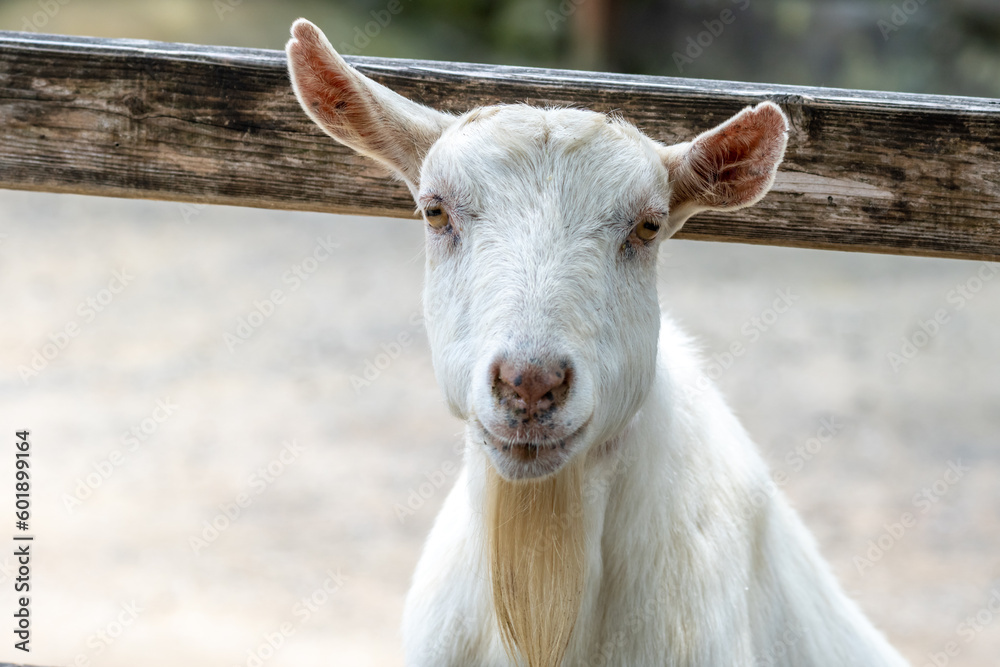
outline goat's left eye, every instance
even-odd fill
[[[644,242],[651,242],[656,236],[660,229],[659,223],[651,221],[645,221],[638,224],[635,229],[634,232],[638,238]]]
[[[449,217],[446,211],[440,207],[436,207],[434,208],[430,208],[423,211],[427,223],[433,228],[439,230],[444,229],[449,223]]]

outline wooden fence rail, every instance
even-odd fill
[[[773,192],[758,206],[736,214],[695,216],[680,237],[818,248],[1000,260],[1000,100],[874,92],[361,57],[348,58],[362,72],[405,95],[441,109],[463,111],[478,105],[514,101],[542,105],[573,105],[621,113],[653,137],[668,143],[683,140],[721,121],[747,104],[770,98],[783,106],[792,121],[788,153]],[[284,54],[279,51],[0,32],[0,187],[341,213],[412,217],[414,206],[405,187],[321,133],[298,108],[287,79]]]

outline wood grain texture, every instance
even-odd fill
[[[506,102],[576,106],[621,113],[654,138],[669,143],[688,139],[750,104],[769,99],[782,105],[792,122],[787,155],[773,192],[755,207],[733,214],[701,214],[689,221],[678,237],[803,247],[1000,260],[1000,100],[903,94],[348,56],[357,69],[406,96],[438,108],[460,112],[479,105]],[[0,187],[340,213],[413,217],[414,204],[404,186],[323,134],[298,107],[287,78],[284,53],[276,51],[0,32]]]

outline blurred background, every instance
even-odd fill
[[[0,429],[32,429],[34,474],[33,651],[26,655],[0,642],[0,661],[53,665],[246,665],[402,665],[399,625],[403,597],[425,535],[454,477],[461,426],[443,407],[419,320],[423,232],[410,221],[0,191]],[[848,591],[915,665],[1000,666],[1000,264],[672,241],[661,248],[660,300],[712,357],[739,341],[747,348],[718,381],[762,450]],[[1000,4],[996,0],[631,2],[400,0],[401,11],[388,15],[386,0],[256,2],[252,0],[0,0],[0,29],[281,49],[292,19],[310,17],[346,53],[1000,98]],[[779,291],[796,295],[795,306],[751,340],[745,332],[771,305]],[[0,609],[11,613],[13,557],[0,555]],[[36,373],[24,371],[45,350],[59,349]],[[12,498],[10,475],[1,475],[0,498]],[[908,511],[917,522],[901,532],[896,526]],[[282,303],[264,304],[279,289]]]
[[[385,18],[389,0],[142,0],[0,0],[0,26],[4,29],[279,49],[284,47],[291,21],[303,15],[322,27],[336,48],[363,55],[537,66],[746,81],[990,97],[1000,96],[1000,2],[989,0],[657,0],[399,0],[402,10]],[[689,53],[690,41],[712,28],[711,43]]]

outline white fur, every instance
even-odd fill
[[[761,105],[686,143],[663,147],[624,121],[581,110],[503,106],[478,109],[458,118],[432,112],[373,84],[336,57],[318,29],[300,19],[288,47],[291,76],[302,105],[331,136],[394,167],[414,192],[420,209],[445,208],[451,223],[444,231],[427,226],[425,312],[436,374],[452,412],[467,422],[464,467],[431,531],[407,597],[403,630],[408,667],[507,667],[513,664],[501,644],[492,604],[483,515],[486,471],[490,465],[508,480],[546,476],[574,457],[585,457],[584,505],[587,572],[582,604],[563,664],[567,667],[610,665],[711,667],[780,665],[790,667],[897,666],[906,663],[841,590],[818,553],[814,541],[772,483],[755,446],[707,378],[688,342],[660,312],[656,290],[656,251],[662,239],[700,209],[726,210],[752,204],[769,189],[785,148],[785,119],[775,105]],[[571,390],[546,428],[512,434],[494,390],[497,359],[527,364],[566,360],[573,369]],[[514,460],[495,445],[532,439],[565,443],[550,466]],[[663,222],[660,238],[648,244],[634,242],[636,223],[652,217]],[[336,95],[323,88],[325,67],[340,78]]]
[[[843,593],[816,549],[814,541],[773,483],[752,442],[715,389],[706,383],[697,356],[669,319],[663,319],[656,378],[644,405],[608,451],[591,453],[585,487],[589,572],[586,592],[574,636],[563,664],[567,667],[600,666],[801,667],[894,666],[907,664]],[[407,666],[453,665],[510,666],[495,633],[478,513],[482,500],[484,455],[470,442],[463,471],[435,523],[414,577],[403,617]]]

